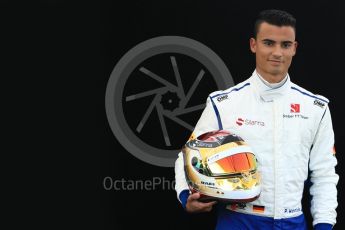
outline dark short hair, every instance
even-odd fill
[[[281,10],[271,9],[269,10],[265,10],[260,12],[255,22],[254,29],[254,38],[256,38],[259,28],[259,27],[263,22],[267,22],[269,24],[277,26],[289,26],[293,27],[296,32],[296,19],[289,13]]]

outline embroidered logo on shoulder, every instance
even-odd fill
[[[325,103],[317,99],[314,100],[314,105],[316,105],[322,108],[325,106]]]
[[[217,97],[217,101],[220,102],[224,100],[228,99],[228,95],[227,94],[225,95],[219,96]]]

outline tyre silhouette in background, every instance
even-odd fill
[[[173,167],[178,153],[190,135],[205,106],[205,102],[208,94],[216,90],[228,88],[234,85],[231,74],[221,59],[210,49],[199,42],[188,38],[175,36],[164,36],[150,39],[139,44],[127,52],[116,65],[108,81],[105,100],[106,112],[110,127],[115,136],[128,152],[143,161],[153,165],[165,167]]]

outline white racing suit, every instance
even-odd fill
[[[240,136],[251,146],[258,161],[258,169],[261,174],[261,194],[258,199],[241,207],[232,205],[227,205],[228,212],[248,217],[255,215],[255,221],[260,222],[260,217],[276,220],[298,220],[302,214],[301,201],[305,182],[308,177],[309,168],[311,184],[310,193],[312,197],[311,206],[311,212],[314,226],[320,223],[327,223],[330,227],[336,223],[337,191],[336,187],[338,180],[338,176],[334,170],[337,163],[334,147],[334,136],[330,112],[328,106],[328,100],[321,96],[315,95],[291,82],[289,76],[284,84],[278,88],[272,89],[265,85],[255,71],[249,79],[226,90],[211,93],[207,100],[206,106],[192,134],[196,137],[203,133],[220,129],[224,129]],[[189,189],[185,177],[183,156],[181,152],[175,164],[176,190],[180,200],[184,206],[186,202],[186,193]],[[226,229],[219,226],[224,225],[224,221],[218,217],[218,229]],[[282,229],[295,229],[296,227],[287,227]],[[269,229],[266,227],[262,226],[262,229]]]

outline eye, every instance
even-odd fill
[[[265,40],[264,39],[263,44],[267,46],[271,46],[275,43],[273,41]]]
[[[283,42],[282,44],[282,48],[285,48],[286,49],[291,47],[292,45],[292,43],[290,42]]]

